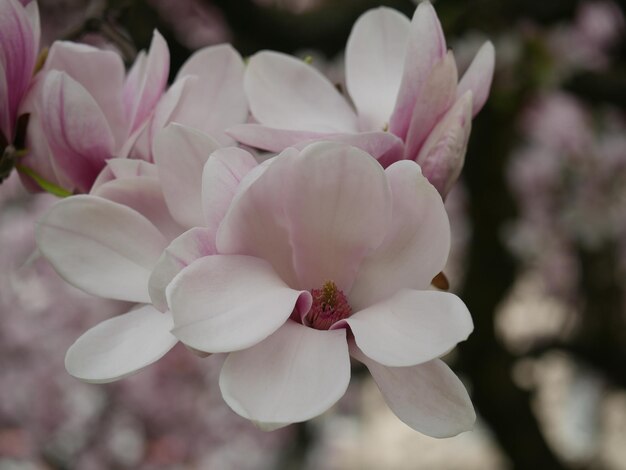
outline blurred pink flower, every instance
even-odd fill
[[[392,410],[408,425],[433,437],[451,436],[471,428],[475,415],[466,390],[440,357],[470,334],[473,322],[463,303],[455,295],[426,290],[445,264],[450,245],[450,228],[441,198],[414,162],[398,162],[383,170],[376,160],[357,148],[337,143],[325,142],[308,145],[301,151],[290,148],[245,176],[219,228],[216,239],[216,255],[201,257],[182,270],[166,289],[174,320],[173,334],[191,348],[210,353],[229,352],[219,377],[223,397],[235,412],[269,430],[312,418],[326,411],[345,393],[350,377],[350,354],[368,366]]]
[[[335,140],[357,146],[377,158],[385,166],[401,159],[416,160],[423,168],[424,174],[444,196],[461,171],[473,116],[482,108],[488,96],[494,68],[494,49],[490,42],[485,42],[460,82],[452,52],[446,52],[446,45],[439,21],[430,3],[424,2],[419,5],[411,22],[406,17],[392,9],[382,8],[367,11],[355,23],[346,47],[346,77],[347,89],[356,109],[315,69],[302,61],[276,52],[262,51],[251,58],[246,71],[244,84],[253,117],[259,122],[231,127],[228,132],[242,143],[272,151],[279,151],[289,146],[302,147],[313,140]]]
[[[155,31],[149,53],[141,52],[126,78],[122,58],[114,52],[69,42],[57,41],[52,45],[44,66],[32,87],[21,111],[30,114],[27,138],[29,153],[23,160],[23,165],[34,171],[42,178],[69,191],[88,192],[106,160],[115,156],[126,156],[124,149],[149,119],[165,88],[169,69],[169,52],[166,43],[159,33]],[[30,188],[39,189],[27,176],[23,176]]]
[[[39,15],[36,2],[20,2],[16,0],[0,0],[0,147],[13,142],[20,105],[27,91],[32,79],[39,49],[40,33]]]

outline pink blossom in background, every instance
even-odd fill
[[[592,250],[608,242],[616,241],[619,249],[624,250],[626,235],[624,220],[626,194],[624,190],[626,178],[626,120],[621,112],[609,109],[593,110],[572,96],[560,91],[537,96],[521,116],[520,126],[526,141],[515,153],[509,166],[509,180],[520,207],[521,216],[511,233],[510,243],[514,251],[542,272],[549,292],[570,302],[575,299],[579,280],[579,267],[576,251],[580,246]]]
[[[122,58],[113,51],[101,50],[90,46],[61,41],[55,42],[50,49],[44,68],[39,74],[22,108],[22,113],[30,113],[27,141],[28,153],[22,164],[46,180],[70,191],[88,192],[106,160],[115,156],[124,156],[124,149],[150,118],[153,110],[165,88],[169,67],[169,53],[167,45],[159,33],[155,31],[149,53],[141,53],[126,77]],[[22,176],[29,187],[36,189],[35,183],[30,181],[28,176]]]
[[[220,10],[209,2],[198,0],[149,0],[149,4],[158,12],[160,17],[170,26],[179,41],[191,50],[198,49],[202,47],[229,41],[231,35],[227,24]]]
[[[440,23],[431,4],[423,1],[418,7],[411,22],[395,10],[380,8],[366,12],[355,23],[346,48],[346,87],[356,109],[320,74],[307,64],[284,54],[263,50],[252,57],[246,70],[245,88],[253,117],[258,122],[232,127],[228,132],[242,143],[266,150],[279,151],[289,146],[303,146],[314,140],[335,140],[355,145],[373,155],[385,166],[401,159],[415,160],[421,165],[425,175],[444,196],[461,171],[473,116],[482,108],[488,96],[494,67],[494,50],[490,42],[485,43],[460,81],[453,55],[447,49]]]
[[[39,50],[40,34],[39,14],[36,2],[20,2],[16,0],[0,0],[0,144],[5,145],[12,143],[15,136],[16,125],[19,114],[19,108],[31,82]]]
[[[301,152],[291,147],[245,176],[217,232],[215,255],[201,256],[180,272],[167,288],[167,300],[174,318],[173,334],[191,348],[209,353],[230,352],[220,374],[220,386],[224,399],[235,412],[269,430],[315,417],[330,408],[345,392],[350,378],[350,355],[368,366],[391,409],[409,426],[433,437],[448,437],[471,428],[476,416],[462,383],[439,358],[468,336],[473,327],[471,318],[462,302],[452,294],[425,290],[446,263],[450,244],[449,224],[441,198],[414,162],[398,162],[383,170],[376,160],[355,147],[327,142],[308,145]]]
[[[580,2],[574,22],[570,24],[565,24],[548,32],[548,45],[553,54],[558,67],[565,73],[582,69],[601,70],[607,69],[610,65],[610,50],[622,43],[626,35],[626,22],[620,7],[611,1],[585,1]]]

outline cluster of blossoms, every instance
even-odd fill
[[[108,382],[127,376],[159,360],[179,342],[200,355],[224,354],[219,383],[224,400],[235,412],[268,430],[317,417],[340,399],[349,384],[351,357],[367,366],[391,409],[409,426],[430,436],[447,437],[471,428],[476,416],[463,384],[440,358],[468,337],[473,327],[469,312],[455,295],[430,289],[431,282],[444,268],[450,246],[450,227],[442,201],[461,172],[472,121],[488,96],[494,65],[494,48],[486,42],[461,79],[432,5],[422,2],[411,20],[393,10],[381,8],[364,13],[354,25],[346,49],[346,97],[309,64],[284,54],[262,50],[245,62],[229,44],[203,48],[191,56],[168,88],[169,57],[166,43],[156,31],[149,52],[140,54],[128,74],[116,53],[67,42],[54,42],[40,71],[34,76],[38,30],[35,4],[2,0],[4,91],[11,99],[0,123],[7,144],[24,144],[28,155],[19,158],[18,168],[28,188],[42,187],[67,196],[41,217],[35,234],[40,252],[66,281],[91,295],[134,303],[129,311],[100,323],[80,336],[67,352],[65,366],[71,375],[88,382]],[[23,143],[14,130],[21,115],[29,116]],[[6,66],[14,57],[22,57],[18,75]],[[261,157],[237,145],[272,152]]]
[[[520,125],[525,141],[513,156],[509,170],[509,179],[521,212],[510,243],[514,251],[542,272],[550,292],[567,301],[575,300],[580,271],[576,251],[581,248],[592,252],[606,244],[615,243],[623,261],[619,261],[626,270],[626,226],[623,215],[626,208],[626,117],[616,109],[591,110],[573,96],[562,92],[552,92],[536,97],[523,113]]]

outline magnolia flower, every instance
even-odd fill
[[[367,365],[391,409],[410,427],[435,437],[452,436],[471,427],[476,416],[462,383],[439,358],[472,332],[472,320],[462,301],[452,294],[427,290],[433,277],[442,270],[450,248],[450,228],[441,197],[413,161],[402,161],[383,169],[376,160],[358,148],[335,143],[323,142],[309,145],[301,151],[289,148],[263,166],[256,167],[242,180],[215,238],[215,254],[199,257],[176,275],[165,291],[173,317],[173,334],[189,347],[208,353],[229,352],[219,377],[223,398],[235,412],[269,430],[315,417],[331,407],[345,392],[350,378],[350,355]],[[194,253],[192,244],[180,252]]]
[[[253,117],[259,122],[231,127],[229,133],[243,143],[271,151],[279,151],[289,146],[301,147],[314,140],[336,140],[356,145],[377,158],[385,166],[401,159],[415,160],[420,164],[425,175],[442,195],[446,194],[462,168],[473,116],[482,108],[488,95],[494,68],[494,49],[490,42],[485,42],[460,82],[453,54],[448,50],[439,21],[431,3],[421,2],[411,22],[395,10],[383,8],[368,11],[357,20],[349,37],[345,53],[347,90],[354,107],[339,93],[335,87],[310,65],[287,55],[263,50],[251,58],[246,71],[244,84]]]
[[[31,82],[37,58],[40,38],[40,30],[39,15],[36,2],[22,2],[15,0],[0,0],[0,148],[10,143],[14,140],[19,108]]]
[[[170,253],[175,253],[175,247],[164,253],[169,243],[177,237],[190,241],[200,239],[196,256],[213,253],[211,241],[230,200],[221,189],[214,199],[209,191],[202,195],[201,185],[224,189],[225,180],[236,187],[240,180],[233,180],[229,156],[240,149],[217,150],[219,145],[208,136],[176,124],[172,124],[160,133],[155,144],[156,164],[134,159],[112,159],[95,181],[90,195],[73,196],[60,201],[38,221],[36,233],[37,244],[43,255],[66,281],[84,291],[99,297],[127,301],[135,304],[128,312],[100,323],[83,334],[67,352],[66,367],[73,376],[88,382],[109,382],[135,372],[159,359],[178,342],[171,334],[172,317],[159,290],[160,283],[168,283]],[[185,232],[195,222],[187,217],[189,208],[196,208],[202,225]],[[250,168],[257,163],[247,153],[252,162],[246,162]],[[152,279],[152,272],[158,264],[157,276]],[[205,207],[206,223],[201,210]]]
[[[116,156],[123,156],[124,148],[132,134],[140,129],[151,115],[165,87],[169,69],[169,53],[166,42],[155,30],[149,54],[141,52],[126,78],[122,58],[113,51],[101,50],[90,46],[63,41],[57,41],[52,45],[44,66],[32,88],[22,108],[22,112],[30,114],[27,138],[28,155],[23,161],[24,166],[46,181],[71,191],[88,192],[100,171],[104,168],[106,160]]]

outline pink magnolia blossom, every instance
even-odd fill
[[[0,141],[4,140],[5,145],[10,143],[14,140],[19,108],[31,82],[37,58],[40,38],[40,30],[39,15],[36,2],[20,2],[16,0],[0,0]]]
[[[45,180],[71,191],[88,192],[100,171],[104,168],[106,160],[115,156],[123,156],[125,146],[134,133],[139,132],[151,115],[165,88],[169,67],[169,53],[166,42],[155,30],[149,54],[141,53],[126,77],[121,56],[112,51],[102,50],[82,44],[58,41],[52,45],[45,64],[22,107],[22,112],[30,114],[27,138],[28,155],[23,161],[23,165],[34,171]]]
[[[197,258],[177,274],[167,288],[167,302],[173,314],[173,334],[190,348],[209,353],[229,352],[219,377],[223,398],[235,412],[269,430],[312,418],[330,408],[345,392],[350,379],[350,355],[368,367],[391,409],[408,425],[433,437],[451,436],[471,428],[476,417],[464,386],[440,358],[473,331],[472,319],[462,301],[452,294],[427,290],[434,276],[444,267],[450,246],[449,222],[439,193],[422,175],[418,165],[409,161],[396,162],[384,170],[375,159],[356,147],[322,141],[299,150],[291,148],[246,174],[217,231],[214,254]],[[172,244],[181,252],[193,255],[195,244],[179,239]]]
[[[259,122],[232,127],[228,132],[242,143],[272,151],[280,151],[289,146],[302,147],[313,140],[335,140],[355,145],[373,155],[385,166],[401,159],[415,160],[421,165],[424,174],[444,196],[461,171],[471,126],[471,119],[483,106],[489,93],[494,67],[494,49],[490,42],[484,43],[460,82],[452,52],[448,51],[439,20],[431,4],[423,1],[418,7],[411,22],[396,10],[381,8],[368,11],[357,20],[349,37],[345,53],[347,90],[355,108],[338,92],[336,88],[310,65],[287,55],[269,51],[259,52],[251,58],[247,68],[244,83],[253,117]]]
[[[229,156],[240,149],[218,149],[219,144],[203,133],[176,124],[169,124],[157,137],[155,147],[156,163],[121,158],[109,160],[93,185],[90,195],[72,196],[59,202],[39,221],[36,234],[39,249],[62,277],[71,284],[86,292],[100,297],[127,301],[137,304],[126,313],[100,323],[82,335],[67,352],[66,363],[67,370],[76,377],[89,382],[107,382],[126,376],[156,361],[171,349],[178,341],[170,333],[173,323],[162,291],[177,272],[185,266],[183,258],[177,254],[175,245],[165,250],[176,237],[192,242],[197,240],[197,257],[212,253],[217,226],[230,203],[226,181],[236,187],[240,179],[234,179]],[[194,220],[188,217],[189,207],[200,212]],[[257,164],[248,153],[247,169]],[[214,188],[214,192],[202,191],[203,181],[206,188]]]

